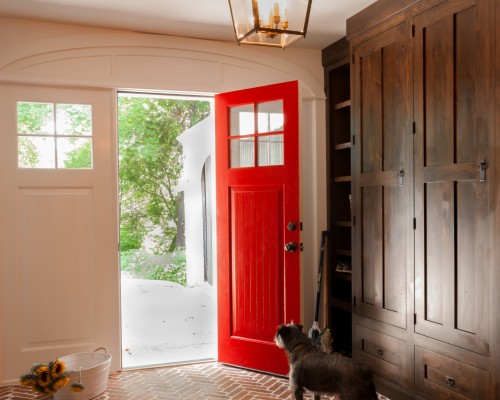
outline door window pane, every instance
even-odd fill
[[[92,133],[92,123],[91,114],[92,110],[90,105],[76,104],[56,104],[56,131],[57,135],[71,135],[90,136]]]
[[[54,150],[55,146],[55,137],[39,136],[25,136],[18,138],[18,166],[21,168],[55,168],[55,154]]]
[[[17,102],[18,168],[37,168],[88,169],[92,168],[92,106],[87,104],[62,104],[39,102]]]
[[[57,168],[73,168],[88,169],[92,168],[92,139],[88,138],[80,138],[70,137],[68,138],[57,138]]]
[[[260,103],[257,105],[258,119],[258,133],[274,132],[279,131],[283,131],[284,117],[283,110],[283,106],[282,99],[278,101],[268,102],[264,103]]]
[[[254,107],[253,104],[242,106],[230,108],[230,136],[237,136],[250,135],[255,133]]]
[[[254,138],[253,138],[232,139],[230,142],[230,168],[249,167],[254,167]]]
[[[283,148],[283,137],[282,133],[277,135],[272,135],[260,136],[258,139],[258,160],[259,166],[284,165]]]
[[[17,107],[18,117],[18,134],[29,135],[54,135],[54,108],[52,103],[19,102]]]

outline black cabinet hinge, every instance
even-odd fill
[[[415,35],[415,25],[412,25],[412,37],[416,36]]]
[[[352,135],[352,144],[354,147],[355,143],[355,135]]]
[[[355,58],[353,53],[352,55],[352,61],[351,61],[353,65],[355,62]]]
[[[417,123],[413,122],[413,128],[412,126],[413,132],[414,135],[416,132],[416,124]]]
[[[416,218],[413,218],[413,230],[416,230]]]
[[[356,307],[356,296],[354,296],[353,299],[353,307]]]
[[[414,325],[418,324],[417,323],[417,315],[415,312],[414,317]]]
[[[300,231],[303,231],[303,222],[300,222]]]
[[[354,227],[356,224],[356,218],[357,217],[353,216],[353,223],[352,221]]]

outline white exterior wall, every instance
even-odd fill
[[[211,171],[215,171],[215,117],[211,115],[178,136],[178,141],[182,144],[184,157],[184,169],[176,189],[184,192],[185,218],[185,230],[187,285],[194,285],[204,282],[204,247],[203,228],[200,224],[203,220],[201,175],[203,168],[208,157],[210,157]],[[215,194],[215,181],[209,183],[212,188],[212,194]],[[212,215],[216,215],[215,202],[211,201],[213,208]],[[216,261],[214,256],[211,264],[215,267]],[[216,233],[212,231],[212,238]],[[213,271],[215,278],[217,271]],[[213,173],[209,178],[214,178]],[[213,253],[215,255],[215,248]]]
[[[300,81],[300,109],[301,163],[300,168],[301,190],[301,217],[304,227],[301,237],[304,247],[301,257],[302,273],[302,322],[309,327],[313,320],[320,232],[326,228],[326,179],[325,98],[323,88],[323,69],[321,63],[321,51],[291,48],[284,51],[279,49],[240,46],[232,42],[221,42],[146,34],[0,17],[0,82],[8,82],[109,88],[113,90],[132,89],[209,93],[216,93],[293,80]],[[0,329],[0,360],[8,349],[1,347],[2,333]],[[110,301],[116,301],[117,293],[110,293]],[[2,311],[6,304],[0,304],[0,321],[2,321]],[[0,361],[0,383],[4,374]],[[0,267],[0,280],[4,267]]]

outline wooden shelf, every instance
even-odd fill
[[[350,257],[352,254],[351,250],[340,249],[336,249],[335,252],[336,254],[344,256]]]
[[[334,105],[334,110],[337,110],[349,107],[351,106],[351,100],[348,100],[341,102]]]
[[[342,300],[335,298],[332,297],[331,300],[331,305],[336,308],[349,312],[353,311],[352,310],[352,306],[350,302]]]
[[[351,176],[340,176],[338,177],[334,177],[334,182],[339,183],[344,183],[348,182],[350,183],[352,179]]]
[[[334,271],[334,276],[337,280],[338,279],[349,281],[352,281],[352,271]]]
[[[334,146],[334,150],[339,150],[350,149],[352,147],[352,143],[350,142],[344,142],[346,143],[341,143]]]
[[[335,226],[340,227],[344,227],[348,228],[352,227],[352,225],[351,221],[342,221],[338,220],[335,222]]]
[[[351,108],[353,104],[350,99],[350,71],[349,42],[344,38],[333,44],[323,51],[323,64],[325,68],[325,86],[327,90],[328,113],[327,117],[328,145],[327,153],[328,159],[328,226],[333,232],[329,241],[329,262],[332,267],[327,281],[329,290],[328,302],[329,310],[329,325],[338,327],[336,341],[333,346],[335,351],[347,351],[350,355],[352,343],[350,328],[352,324],[352,307],[350,301],[352,294],[352,272],[342,270],[336,271],[336,265],[343,263],[352,264],[351,240],[352,228],[350,205],[351,185],[351,153],[353,149],[351,130]],[[334,63],[332,59],[333,55],[337,56]]]

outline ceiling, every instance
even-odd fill
[[[236,42],[232,26],[228,0],[0,0],[0,15],[51,21],[99,27],[113,28],[150,33]],[[306,39],[299,41],[291,46],[303,48],[322,49],[345,35],[345,20],[376,0],[313,0]]]

